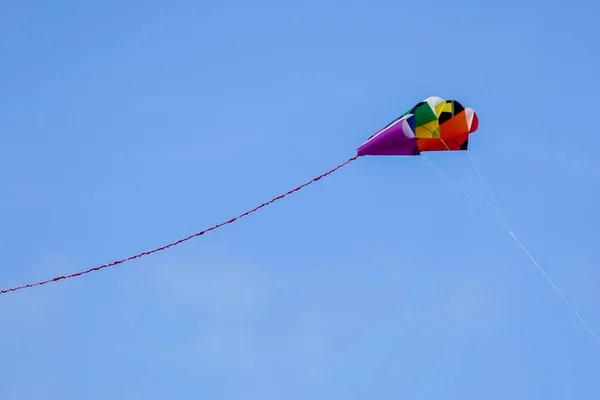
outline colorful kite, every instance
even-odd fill
[[[478,129],[478,119],[476,113],[470,108],[465,108],[456,100],[445,100],[439,97],[430,97],[421,102],[369,138],[357,151],[358,156],[372,155],[377,156],[390,155],[394,156],[415,155],[420,155],[421,152],[434,151],[467,150],[468,146],[469,135]]]
[[[47,280],[2,290],[0,294],[3,294],[76,277],[113,266],[164,250],[234,222],[241,218],[251,214],[270,204],[304,188],[309,185],[329,175],[358,158],[362,156],[411,156],[418,155],[422,152],[436,151],[467,150],[469,135],[478,129],[478,118],[472,109],[463,107],[457,100],[445,100],[439,97],[429,97],[371,136],[364,144],[359,147],[355,156],[327,172],[316,177],[310,181],[270,200],[236,217],[207,229],[156,249],[140,253],[127,258],[68,275],[60,276]]]
[[[53,282],[76,277],[113,266],[164,250],[234,222],[241,218],[251,214],[268,205],[308,186],[331,174],[346,165],[362,156],[417,156],[424,152],[447,151],[464,151],[468,149],[469,135],[478,129],[478,117],[471,108],[464,108],[458,101],[432,96],[419,103],[373,135],[359,147],[355,156],[325,173],[236,217],[205,230],[161,247],[83,271],[39,282],[2,290],[0,295]],[[525,247],[517,238],[506,221],[504,228],[492,215],[492,218],[512,237],[596,340],[600,343],[600,338],[571,304]],[[496,202],[478,168],[475,167],[494,203]],[[432,166],[445,176],[433,163]]]

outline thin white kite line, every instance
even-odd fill
[[[584,325],[593,336],[599,344],[600,342],[600,338],[575,308],[547,274],[534,257],[530,253],[512,231],[508,233],[522,249],[529,258],[538,269],[561,297],[568,306],[572,311]]]
[[[454,183],[451,179],[426,157],[421,153],[421,157],[433,168],[453,186],[458,190],[462,191],[460,187]],[[499,222],[497,218],[492,215],[488,210],[482,207],[470,196],[463,191],[463,194],[474,204],[479,207],[495,222],[502,228],[505,229],[505,227]]]
[[[598,343],[600,343],[600,338],[586,321],[557,286],[541,266],[524,245],[516,236],[512,230],[508,229],[506,231],[519,246],[538,270],[542,273],[545,278],[555,290],[575,315],[591,334]],[[456,188],[460,190],[460,188],[453,181],[428,159],[422,155],[421,155],[425,161],[426,161],[451,184]],[[475,164],[474,164],[491,197],[497,206],[499,213],[503,215],[496,201],[484,179]],[[489,216],[502,228],[505,228],[500,222],[484,209]],[[473,201],[473,198],[463,191],[463,194]],[[506,221],[508,227],[509,226],[508,221]],[[473,161],[472,156],[471,159]]]
[[[497,217],[500,217],[502,220],[501,213],[496,208],[485,195],[477,183],[476,183],[471,174],[468,174],[471,180],[477,188],[478,191],[483,198],[490,207],[493,212],[497,214]],[[466,169],[460,161],[456,159],[454,153],[447,144],[440,134],[439,138],[446,148],[451,155],[452,159],[462,168],[467,176]],[[432,166],[440,173],[452,184],[460,191],[461,189],[456,186],[449,178],[430,161],[421,154],[426,161]],[[435,137],[435,132],[430,129],[426,126],[421,126]],[[500,223],[496,217],[492,217],[499,225]],[[506,230],[511,229],[506,221]],[[474,201],[472,198],[471,200],[473,203]]]
[[[510,227],[499,208],[498,204],[494,200],[493,196],[491,196],[492,201],[486,196],[479,186],[475,180],[472,175],[467,172],[467,169],[464,164],[460,160],[456,158],[455,152],[451,150],[445,141],[440,137],[441,141],[450,153],[452,158],[460,167],[470,179],[476,187],[478,191],[481,196],[495,213],[502,223],[506,225],[506,230],[510,230]],[[492,204],[493,200],[496,205]],[[484,182],[484,185],[488,186]],[[490,192],[488,188],[488,193]]]
[[[492,193],[487,183],[470,152],[466,151],[467,155],[472,164],[485,187],[492,200],[496,206],[497,209],[500,216],[505,222],[510,231],[512,231],[512,228],[511,228],[507,218],[505,217],[500,208],[498,203]]]

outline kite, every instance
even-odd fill
[[[346,165],[363,156],[421,156],[449,180],[443,173],[421,154],[425,152],[468,151],[469,137],[480,127],[477,115],[473,109],[464,107],[461,103],[455,100],[448,100],[435,96],[431,96],[417,104],[371,136],[357,150],[354,156],[330,170],[297,187],[231,219],[161,247],[147,251],[116,261],[82,271],[46,280],[2,290],[0,295],[80,276],[114,266],[164,250],[205,234],[211,231],[232,223],[310,185],[335,172]],[[495,222],[506,230],[561,297],[571,310],[600,344],[600,338],[571,304],[525,247],[517,238],[507,222],[505,227],[492,216]],[[476,169],[494,203],[497,203],[470,155],[466,152]]]
[[[464,107],[456,100],[445,100],[439,97],[432,96],[421,102],[369,138],[357,151],[358,156],[372,155],[377,156],[389,155],[394,156],[420,155],[422,152],[435,151],[468,150],[469,135],[477,130],[479,125],[478,118],[473,109]]]
[[[119,260],[83,271],[17,287],[1,290],[0,294],[4,294],[80,276],[114,266],[158,252],[162,251],[219,228],[232,223],[265,207],[322,179],[362,156],[416,156],[423,152],[436,151],[467,150],[469,135],[478,129],[478,119],[476,113],[470,108],[465,108],[457,100],[445,100],[440,97],[432,96],[419,103],[370,137],[367,141],[358,148],[356,155],[332,169],[299,186],[229,220],[161,247],[147,251]]]

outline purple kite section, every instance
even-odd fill
[[[358,148],[357,152],[358,156],[364,156],[368,155],[377,156],[399,156],[420,155],[416,139],[408,136],[404,131],[404,124],[408,130],[409,128],[407,123],[403,117],[401,120],[396,121],[391,125],[381,130],[374,135],[366,142]]]

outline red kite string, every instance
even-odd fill
[[[83,271],[63,276],[59,276],[52,279],[7,289],[0,291],[0,294],[5,294],[23,289],[35,287],[63,280],[78,277],[93,272],[118,265],[138,258],[162,251],[214,230],[226,225],[231,224],[238,220],[255,212],[287,196],[303,189],[313,183],[333,173],[358,158],[358,156],[354,156],[343,163],[328,171],[297,187],[266,202],[227,221],[222,222],[207,229],[191,235],[187,237],[155,249],[137,254],[124,259],[111,262],[111,263],[99,266]]]

